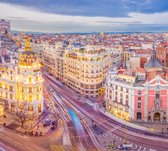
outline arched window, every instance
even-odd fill
[[[141,120],[142,119],[142,115],[141,112],[137,112],[137,120]]]
[[[159,112],[156,112],[154,115],[154,121],[156,122],[160,122],[160,120],[161,116]]]

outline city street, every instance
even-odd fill
[[[93,106],[91,106],[85,103],[80,102],[73,98],[73,95],[70,94],[70,92],[64,91],[63,87],[59,87],[61,86],[57,85],[57,82],[50,78],[46,75],[44,75],[44,79],[45,78],[47,82],[49,82],[53,89],[60,95],[64,98],[70,103],[80,112],[94,121],[99,124],[99,126],[106,130],[107,132],[112,130],[119,126],[121,124],[111,119],[104,114],[100,111],[98,110],[94,110]],[[121,138],[125,138],[126,137],[129,142],[139,146],[142,146],[146,148],[150,148],[158,150],[161,149],[164,151],[166,151],[168,148],[168,140],[166,139],[155,136],[151,136],[155,134],[150,133],[146,135],[144,131],[137,130],[137,132],[135,132],[135,129],[127,128],[122,126],[122,128],[114,130],[113,133],[115,135]],[[152,143],[152,147],[151,145]]]
[[[91,131],[87,125],[88,124],[84,121],[80,119],[82,119],[77,112],[74,111],[71,107],[66,104],[63,104],[61,98],[50,90],[50,87],[46,85],[48,92],[49,96],[48,97],[48,104],[50,104],[50,112],[53,114],[57,113],[61,119],[62,120],[58,120],[58,125],[56,131],[52,132],[46,136],[36,137],[32,136],[32,137],[24,135],[24,134],[10,130],[6,128],[3,129],[1,134],[0,141],[4,143],[13,148],[13,150],[21,151],[24,150],[28,151],[30,150],[34,151],[35,150],[39,150],[43,151],[48,150],[52,150],[50,149],[57,150],[54,148],[61,149],[68,149],[72,150],[74,149],[84,151],[92,151],[96,150],[95,151],[99,150],[100,146],[96,147],[94,143],[93,144],[93,140],[96,141],[96,140],[93,135],[89,133]],[[96,143],[99,145],[97,142]]]
[[[99,150],[100,146],[98,147],[95,146],[92,139],[93,135],[91,136],[90,135],[87,124],[83,121],[80,120],[82,119],[79,115],[79,114],[72,109],[71,106],[67,105],[57,94],[56,92],[53,92],[52,88],[50,91],[50,95],[51,95],[56,104],[56,108],[60,111],[61,116],[64,121],[65,124],[66,122],[65,132],[63,135],[63,145],[65,149],[67,145],[68,146],[73,148],[77,148],[79,150]]]
[[[84,0],[57,0],[53,1],[45,0],[1,0],[0,3],[0,151],[121,151],[168,151],[168,1],[154,0],[98,0],[94,1]]]

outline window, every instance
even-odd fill
[[[126,106],[128,106],[128,100],[126,100]]]
[[[142,115],[141,112],[137,112],[137,120],[141,120],[142,119]]]
[[[138,90],[138,95],[141,95],[141,90]]]
[[[126,97],[127,101],[129,98],[129,96],[127,94]]]
[[[141,97],[138,97],[138,101],[141,101]]]
[[[38,85],[37,90],[38,93],[40,91],[40,87]]]
[[[32,82],[32,78],[30,76],[29,78],[29,82]]]
[[[156,99],[160,99],[160,95],[159,91],[156,91]]]
[[[12,101],[13,97],[13,94],[10,94],[10,98]]]
[[[138,108],[141,108],[141,104],[142,103],[138,102]]]
[[[121,105],[123,103],[123,99],[121,97],[120,101]]]
[[[32,89],[33,88],[29,87],[29,93],[32,93]]]
[[[24,92],[24,88],[23,85],[21,89],[22,91],[23,92]]]
[[[25,95],[23,93],[22,95],[22,100],[26,99],[25,98]]]
[[[9,86],[9,90],[12,91],[13,91],[13,86]]]
[[[6,99],[8,97],[8,93],[6,91]]]
[[[129,93],[129,89],[126,88],[126,93]]]
[[[29,102],[32,102],[32,95],[29,95]]]

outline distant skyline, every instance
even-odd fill
[[[0,18],[6,19],[11,21],[11,26],[12,30],[21,31],[44,32],[56,33],[57,32],[157,32],[168,31],[168,0],[70,0],[57,0],[53,1],[45,0],[6,0],[0,0]]]

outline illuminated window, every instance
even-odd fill
[[[22,85],[21,91],[24,92],[24,87]]]
[[[39,104],[38,107],[38,111],[40,114],[41,110],[41,104]]]
[[[23,109],[23,104],[21,104],[20,107],[20,109]]]
[[[38,93],[40,89],[40,88],[38,85],[37,90]]]
[[[29,102],[32,102],[32,95],[29,95]]]
[[[38,81],[38,75],[36,78],[36,81]]]
[[[29,78],[29,82],[32,82],[32,78],[30,76]]]
[[[28,107],[28,111],[33,111],[33,106],[32,105]]]

